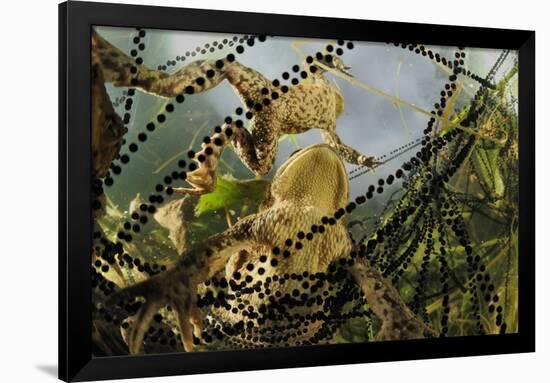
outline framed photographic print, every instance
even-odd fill
[[[60,139],[59,376],[66,381],[122,378],[534,351],[534,32],[510,30],[78,2],[59,5]]]

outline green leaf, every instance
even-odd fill
[[[263,201],[270,181],[260,179],[244,180],[238,180],[228,176],[223,176],[218,178],[216,188],[213,192],[201,196],[195,210],[195,215],[198,217],[205,213],[215,211],[226,208],[233,208],[245,205],[252,205],[257,206]]]

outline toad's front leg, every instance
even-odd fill
[[[279,131],[278,124],[273,121],[270,125],[268,120],[257,117],[251,120],[251,132],[242,126],[235,123],[226,124],[219,128],[214,135],[205,139],[201,146],[201,150],[193,156],[198,168],[186,174],[186,180],[192,187],[173,188],[174,193],[200,195],[211,192],[215,189],[219,159],[225,146],[231,141],[236,153],[245,165],[256,175],[265,175],[271,170],[277,151]]]
[[[339,137],[336,132],[328,130],[322,130],[321,133],[323,140],[337,151],[342,158],[347,162],[352,164],[364,166],[371,168],[373,168],[380,163],[375,160],[374,157],[368,157],[362,154],[353,148],[343,143]]]
[[[175,311],[183,345],[186,351],[193,351],[193,334],[198,337],[201,332],[201,315],[196,303],[197,295],[197,286],[215,275],[218,271],[222,270],[231,255],[258,242],[254,223],[257,215],[251,215],[241,220],[224,232],[213,236],[186,251],[174,268],[145,281],[118,291],[109,298],[108,305],[116,304],[123,305],[137,297],[142,297],[146,300],[141,306],[134,318],[134,322],[128,335],[127,341],[130,352],[135,355],[140,352],[144,337],[156,313],[164,306],[170,304]]]

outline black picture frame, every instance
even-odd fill
[[[465,356],[530,352],[535,351],[535,231],[534,226],[535,198],[535,99],[535,31],[529,31],[357,20],[145,6],[111,4],[70,1],[59,5],[59,378],[66,381],[78,381],[281,368]],[[91,288],[89,254],[92,230],[91,207],[91,182],[90,121],[91,117],[90,56],[91,29],[93,25],[216,32],[224,32],[374,41],[417,41],[427,44],[510,49],[519,50],[519,164],[520,170],[519,301],[519,330],[517,334],[473,336],[451,338],[266,349],[96,358],[92,356],[91,331]]]

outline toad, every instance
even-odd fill
[[[257,213],[242,218],[228,229],[186,249],[174,268],[140,283],[124,288],[113,295],[108,304],[127,302],[137,297],[145,300],[134,317],[126,339],[131,353],[139,353],[146,333],[157,312],[168,305],[175,314],[182,343],[186,351],[192,351],[199,338],[210,338],[208,329],[202,329],[205,323],[224,335],[233,346],[262,347],[330,343],[332,333],[325,328],[331,318],[345,317],[346,308],[340,304],[339,292],[347,291],[356,298],[360,294],[359,305],[369,307],[381,323],[376,339],[409,339],[435,335],[433,331],[415,317],[396,291],[364,257],[349,257],[354,247],[342,219],[332,219],[334,213],[348,202],[349,184],[344,165],[338,152],[331,145],[319,144],[303,149],[292,155],[276,172],[266,196]],[[198,294],[215,285],[219,288],[217,295],[209,294],[214,302],[207,318],[203,318],[205,302]]]

